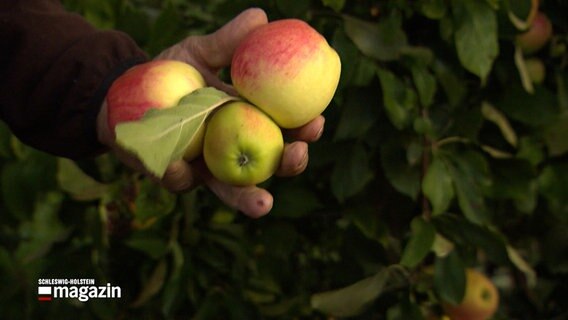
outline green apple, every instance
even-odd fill
[[[499,303],[499,292],[493,283],[485,275],[474,269],[468,268],[466,271],[466,289],[464,297],[461,303],[457,305],[449,303],[443,303],[443,307],[446,314],[453,320],[485,320],[490,318],[497,310]]]
[[[294,128],[299,127],[309,122],[323,112],[330,102],[336,90],[340,77],[341,65],[339,56],[322,35],[305,22],[295,19],[285,19],[271,22],[252,31],[238,46],[233,57],[231,67],[231,78],[234,86],[238,93],[268,114],[281,128]]]
[[[528,74],[532,82],[536,84],[540,84],[544,81],[546,74],[546,70],[544,64],[541,59],[535,58],[530,58],[525,60],[525,66]]]
[[[133,67],[114,81],[109,90],[106,99],[108,111],[108,125],[112,132],[117,124],[124,122],[139,120],[145,112],[152,108],[158,109],[171,107],[177,105],[180,99],[193,91],[206,86],[204,78],[193,66],[179,61],[171,60],[155,60]],[[184,158],[189,161],[201,155],[204,132],[204,128],[202,127],[186,150]]]
[[[264,181],[271,177],[279,166],[283,151],[284,144],[281,130],[273,120],[263,112],[251,104],[241,101],[235,101],[222,106],[212,114],[206,126],[203,150],[203,154],[206,165],[216,178],[229,184],[242,186],[247,185],[254,185]]]
[[[516,38],[517,43],[525,54],[531,54],[536,52],[542,49],[550,39],[552,35],[552,25],[549,19],[545,14],[541,12],[537,12],[534,18],[530,27],[525,33],[519,34]]]

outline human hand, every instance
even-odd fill
[[[230,65],[233,53],[241,40],[250,32],[256,28],[268,22],[266,15],[261,9],[248,9],[214,33],[203,36],[191,36],[162,52],[154,59],[166,59],[183,61],[192,65],[202,74],[208,85],[213,86],[232,95],[238,94],[231,86],[219,80],[218,73],[221,69]],[[273,204],[273,197],[267,190],[254,186],[239,187],[226,184],[213,177],[205,165],[201,157],[189,163],[183,160],[179,160],[170,164],[160,182],[164,187],[174,192],[188,191],[203,182],[227,205],[238,210],[251,217],[261,217],[269,212]],[[304,171],[308,162],[308,143],[318,140],[323,130],[324,118],[320,116],[298,129],[285,130],[284,134],[294,141],[286,144],[280,166],[276,173],[277,176],[287,177],[297,175]],[[103,144],[108,145],[125,164],[138,171],[145,172],[143,165],[137,158],[121,149],[114,141],[114,136],[108,127],[106,120],[106,103],[98,116],[99,139]]]

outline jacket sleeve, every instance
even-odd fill
[[[104,147],[98,142],[96,132],[96,118],[110,84],[125,71],[134,65],[147,60],[146,54],[125,33],[108,30],[98,30],[86,22],[81,16],[69,12],[56,0],[13,0],[0,2],[0,89],[0,117],[21,141],[40,150],[56,155],[75,159],[93,156],[104,151]]]

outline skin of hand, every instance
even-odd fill
[[[253,8],[244,11],[214,33],[202,36],[190,36],[159,54],[155,59],[171,59],[189,63],[199,70],[209,85],[233,95],[237,95],[236,91],[229,85],[221,81],[218,76],[218,72],[223,68],[229,66],[234,52],[238,44],[249,32],[262,25],[269,22],[263,9]],[[190,190],[201,183],[205,183],[210,190],[215,193],[217,197],[229,206],[242,212],[249,217],[256,218],[266,215],[271,209],[273,204],[273,197],[267,190],[254,186],[239,187],[226,184],[214,178],[206,167],[201,157],[189,163],[181,160],[171,163],[161,179],[155,180],[172,192],[181,192]],[[280,166],[276,173],[277,176],[286,177],[298,175],[304,171],[308,163],[308,142],[313,142],[319,139],[323,131],[325,119],[320,115],[309,123],[299,128],[284,131],[285,135],[295,141],[286,144]],[[99,141],[110,148],[122,162],[134,170],[148,174],[141,162],[133,155],[120,148],[114,141],[114,136],[107,125],[107,110],[105,102],[98,115],[97,124]]]

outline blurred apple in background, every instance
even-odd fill
[[[444,310],[451,320],[485,320],[490,318],[497,310],[499,303],[499,292],[493,283],[485,275],[474,269],[468,268],[466,271],[466,289],[464,297],[461,303],[457,305],[449,303],[443,303]]]
[[[531,25],[527,31],[518,35],[516,39],[517,43],[525,54],[532,54],[542,49],[550,39],[552,35],[552,25],[548,17],[542,12],[538,12],[534,18]]]

